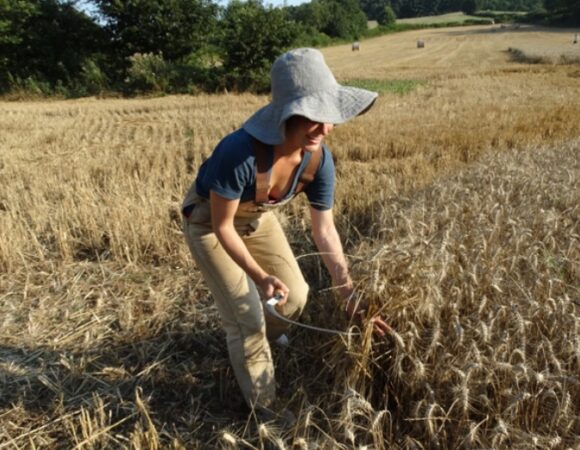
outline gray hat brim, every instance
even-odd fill
[[[311,95],[298,97],[285,104],[278,104],[272,102],[256,112],[244,123],[243,128],[251,135],[260,141],[270,145],[277,145],[283,143],[285,136],[285,123],[288,118],[295,115],[303,116],[315,122],[334,124],[342,124],[364,112],[370,108],[378,96],[377,93],[364,89],[341,85],[337,84],[335,88],[331,90],[317,92]]]

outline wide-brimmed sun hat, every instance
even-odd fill
[[[321,52],[311,48],[299,48],[280,55],[272,65],[271,74],[272,99],[270,103],[256,112],[244,123],[243,128],[256,139],[270,145],[281,144],[284,140],[285,121],[293,115],[300,115],[316,122],[335,124],[341,124],[366,111],[376,99],[379,94],[364,89],[340,85],[328,67]]]

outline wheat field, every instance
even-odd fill
[[[237,128],[250,114],[269,100],[262,96],[228,94],[136,99],[90,99],[0,104],[0,449],[484,449],[575,449],[580,445],[580,276],[580,101],[580,66],[560,56],[572,50],[566,30],[528,29],[493,31],[491,26],[406,32],[365,41],[354,55],[346,45],[322,50],[338,79],[421,80],[417,88],[407,94],[383,93],[370,113],[337,128],[328,138],[337,166],[336,220],[360,295],[393,326],[384,340],[373,339],[368,328],[346,340],[293,328],[288,349],[273,348],[281,399],[299,418],[295,426],[285,430],[257,422],[243,410],[216,310],[183,241],[178,206],[199,165],[223,135]],[[301,199],[279,214],[312,291],[302,322],[349,329],[310,237],[306,204]],[[538,48],[556,57],[531,63],[513,57],[508,47],[528,54]],[[414,48],[418,37],[426,40],[425,49]]]

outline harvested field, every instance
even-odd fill
[[[580,46],[572,44],[575,30],[571,29],[550,29],[523,25],[517,29],[513,26],[491,25],[482,26],[418,30],[394,34],[363,41],[360,52],[352,52],[349,45],[336,46],[324,50],[328,62],[338,78],[409,78],[418,77],[426,79],[471,76],[485,72],[498,72],[510,70],[523,70],[522,66],[510,57],[508,48],[540,49],[544,53],[548,52],[553,55],[566,54],[572,56],[580,56]],[[425,48],[420,49],[416,48],[416,42],[419,38],[425,42]]]
[[[577,448],[580,444],[580,314],[580,159],[580,70],[578,65],[516,63],[505,50],[520,45],[565,45],[565,33],[539,29],[499,32],[469,28],[404,33],[363,42],[355,56],[346,46],[323,50],[340,79],[421,80],[415,89],[405,94],[383,93],[372,112],[335,130],[328,141],[337,161],[338,180],[336,218],[361,295],[388,319],[394,331],[382,341],[372,340],[368,329],[348,340],[294,329],[290,349],[274,349],[281,400],[298,415],[298,423],[290,431],[256,423],[240,407],[242,401],[227,359],[227,351],[214,304],[189,255],[180,231],[179,204],[200,163],[222,136],[235,128],[268,99],[248,94],[125,100],[83,100],[0,104],[0,449],[318,448],[333,449]],[[303,201],[293,204],[280,216],[313,292],[302,320],[306,323],[348,329],[311,241]],[[421,57],[416,56],[415,39],[420,36],[428,42]],[[386,47],[391,57],[381,59]]]

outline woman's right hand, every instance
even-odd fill
[[[355,297],[355,293],[353,289],[346,300],[345,311],[349,319],[358,321],[360,323],[364,323],[367,313],[368,307],[366,303],[358,301]],[[390,326],[385,321],[381,315],[376,315],[369,318],[373,326],[373,333],[381,338],[391,331]]]
[[[283,298],[279,300],[278,305],[281,306],[286,303],[289,291],[288,287],[278,278],[269,274],[258,283],[258,287],[266,299],[270,299],[279,293]]]

